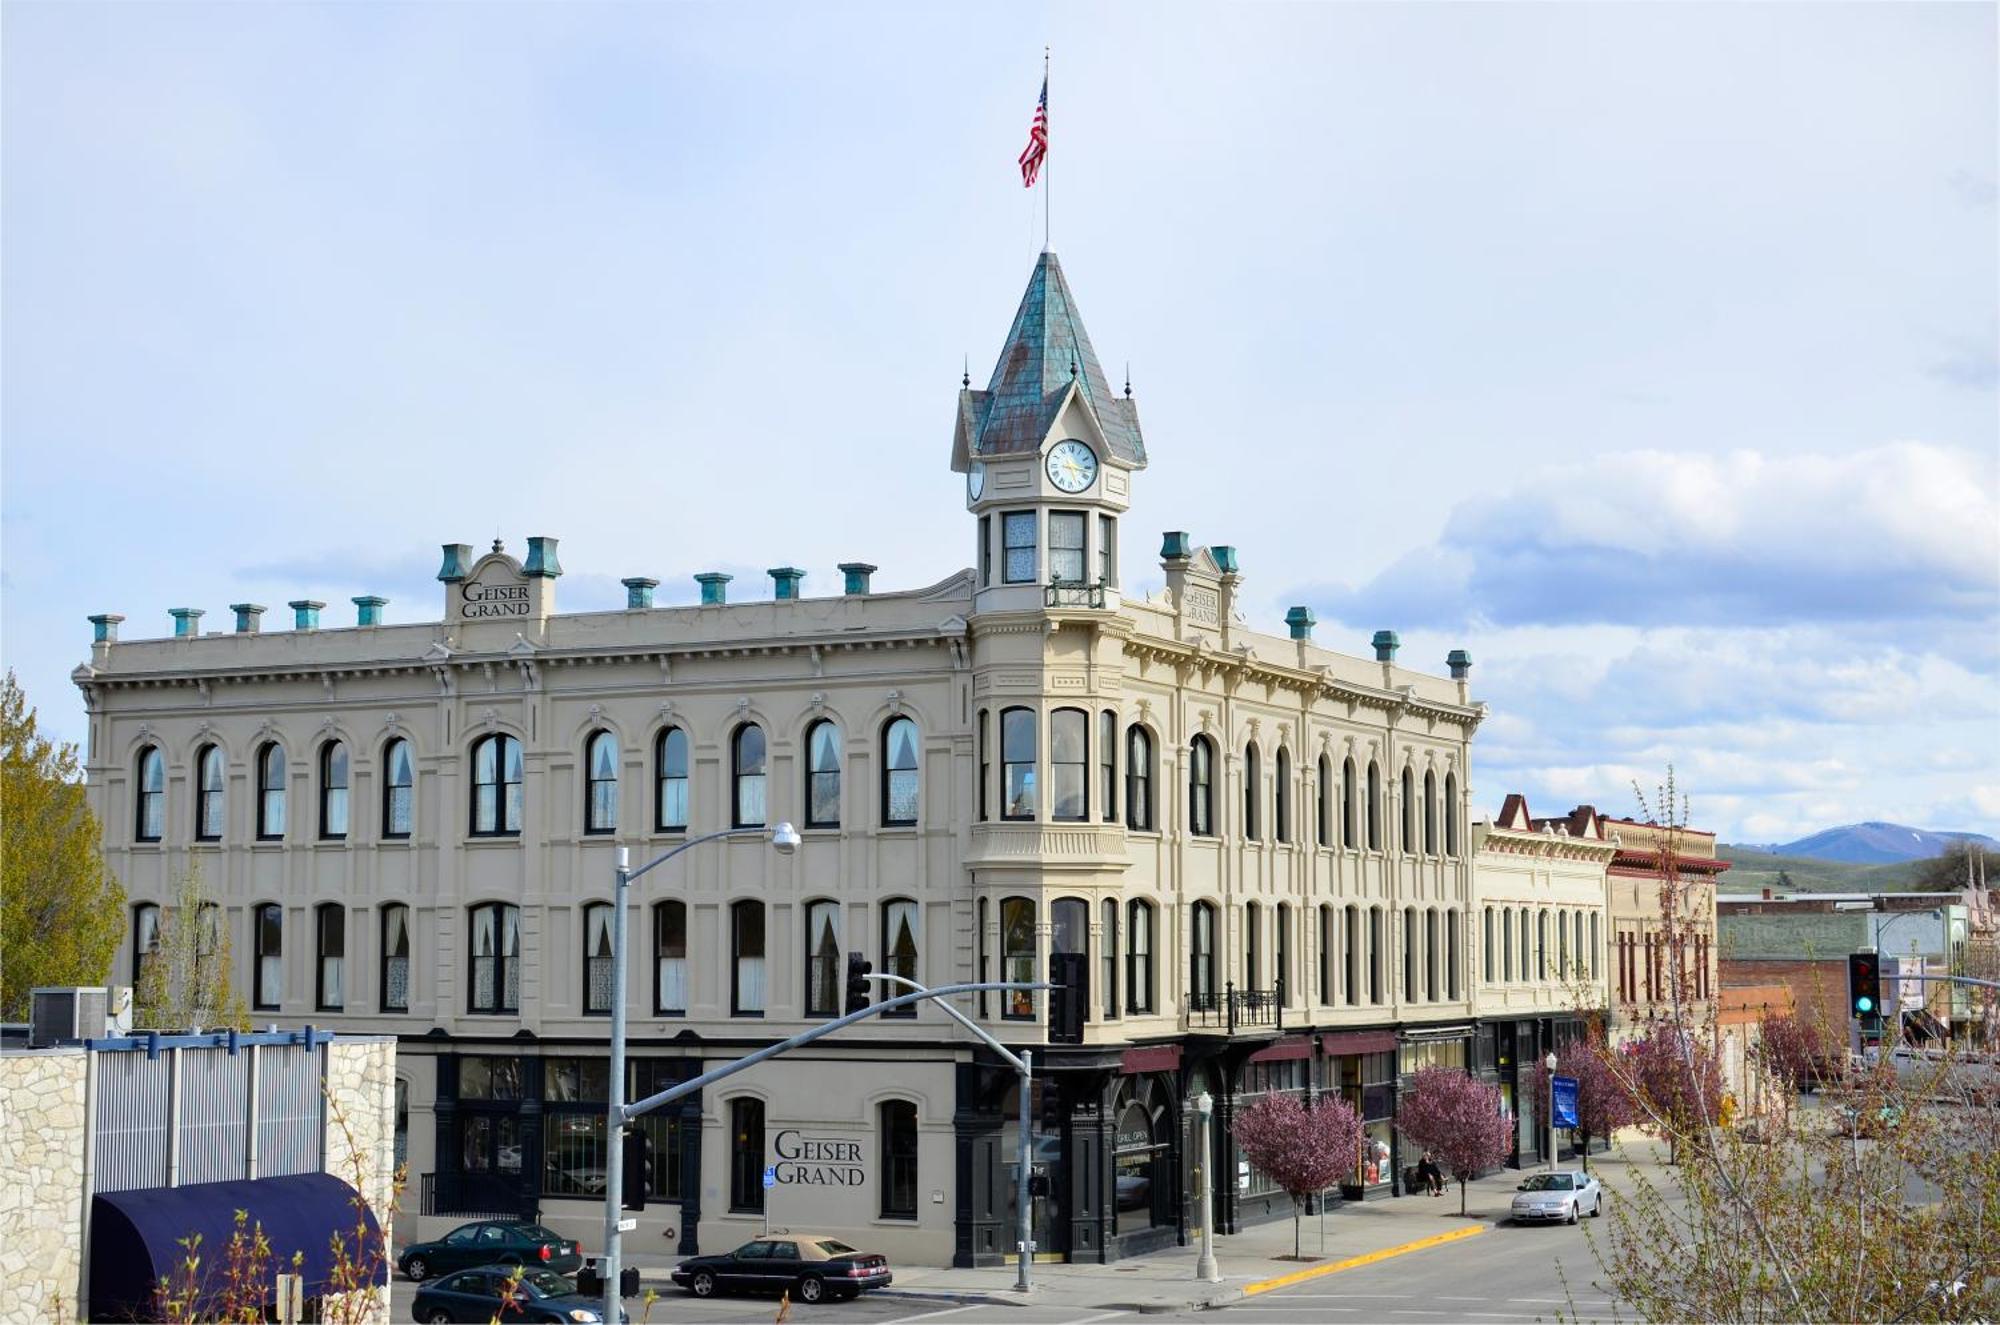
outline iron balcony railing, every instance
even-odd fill
[[[1189,996],[1187,1017],[1190,1028],[1219,1029],[1232,1033],[1241,1028],[1263,1028],[1282,1029],[1283,1003],[1282,981],[1270,989],[1237,989],[1232,982],[1227,982],[1223,991],[1194,992]]]
[[[1047,607],[1079,607],[1102,609],[1105,605],[1106,582],[1101,579],[1094,582],[1053,579],[1046,587],[1045,602]]]

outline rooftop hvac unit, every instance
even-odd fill
[[[64,1042],[107,1036],[110,992],[106,987],[44,987],[31,990],[30,1048],[48,1047]]]

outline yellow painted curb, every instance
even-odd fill
[[[1489,1226],[1482,1223],[1476,1225],[1368,1253],[1325,1265],[1312,1267],[1274,1278],[1247,1284],[1243,1290],[1245,1296],[1255,1295],[1307,1281],[1326,1275],[1486,1233]]]

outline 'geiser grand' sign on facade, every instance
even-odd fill
[[[865,1185],[866,1169],[861,1143],[851,1140],[807,1137],[796,1130],[783,1130],[774,1135],[773,1146],[777,1159],[772,1166],[773,1177],[778,1185],[833,1185],[851,1187]]]

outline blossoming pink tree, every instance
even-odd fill
[[[1723,1093],[1720,1062],[1707,1040],[1671,1023],[1655,1023],[1645,1035],[1627,1044],[1636,1091],[1640,1125],[1670,1141],[1670,1162],[1679,1162],[1683,1140],[1703,1141],[1721,1121]]]
[[[1356,1113],[1342,1098],[1324,1095],[1309,1109],[1292,1093],[1271,1093],[1236,1115],[1230,1133],[1249,1162],[1287,1193],[1294,1202],[1295,1260],[1299,1254],[1300,1217],[1304,1200],[1337,1184],[1356,1163],[1362,1128]]]
[[[1638,1121],[1637,1105],[1627,1084],[1621,1079],[1609,1059],[1612,1052],[1599,1038],[1570,1041],[1559,1050],[1556,1075],[1573,1077],[1578,1081],[1578,1132],[1584,1167],[1588,1172],[1588,1148],[1591,1138],[1605,1139]],[[1537,1098],[1543,1108],[1548,1106],[1550,1073],[1539,1060],[1535,1067]]]
[[[1498,1087],[1482,1083],[1457,1067],[1432,1066],[1417,1072],[1410,1093],[1399,1102],[1396,1112],[1396,1128],[1414,1142],[1432,1151],[1461,1186],[1461,1215],[1466,1213],[1466,1184],[1469,1179],[1503,1161],[1512,1149],[1513,1121],[1501,1113],[1501,1096]]]

